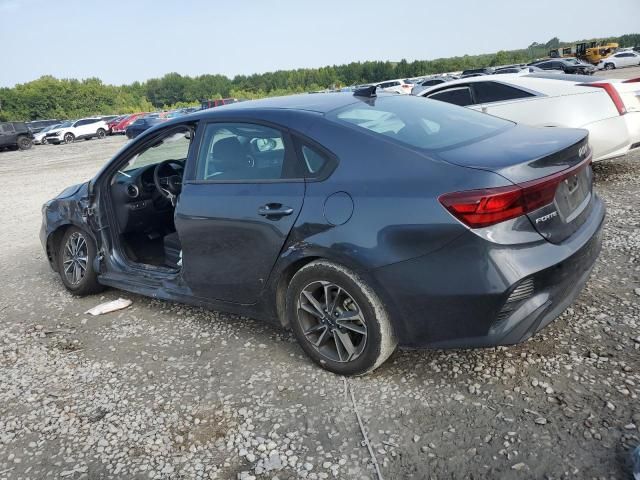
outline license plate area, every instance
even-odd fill
[[[588,204],[591,197],[592,183],[592,172],[591,167],[587,166],[559,183],[554,199],[554,204],[559,216],[564,223],[569,223],[579,216]]]

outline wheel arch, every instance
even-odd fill
[[[95,237],[91,231],[84,225],[70,220],[57,225],[47,234],[46,241],[46,255],[52,269],[57,272],[58,270],[58,266],[57,257],[60,243],[64,235],[69,228],[75,227],[87,233],[95,243]]]
[[[309,263],[320,260],[331,262],[351,270],[364,280],[379,298],[388,313],[392,326],[396,328],[394,317],[395,308],[393,302],[385,288],[380,284],[365,266],[358,263],[351,257],[337,255],[329,249],[310,249],[299,253],[293,258],[281,257],[279,266],[272,275],[272,285],[270,291],[270,299],[274,306],[275,314],[281,326],[289,329],[289,321],[286,315],[286,296],[288,287],[294,275],[301,269]]]

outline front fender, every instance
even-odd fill
[[[87,191],[88,183],[84,183],[78,187],[74,186],[64,190],[60,195],[44,204],[42,210],[42,223],[40,231],[40,239],[52,269],[57,272],[57,243],[61,238],[64,231],[70,226],[75,226],[87,232],[97,244],[95,235],[93,231],[87,223],[84,204],[87,198]]]

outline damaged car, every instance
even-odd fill
[[[44,205],[41,238],[49,263],[72,294],[89,295],[109,286],[161,299],[186,303],[271,321],[292,329],[303,350],[321,367],[344,375],[365,374],[382,364],[396,348],[457,348],[516,344],[546,326],[573,302],[587,280],[599,252],[605,207],[592,188],[591,154],[587,130],[529,127],[435,100],[377,93],[373,86],[352,93],[301,95],[239,103],[183,116],[151,128],[123,147],[89,182],[70,187]]]

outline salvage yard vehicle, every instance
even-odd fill
[[[61,120],[51,119],[47,120],[38,120],[26,122],[27,127],[31,130],[31,132],[35,134],[40,133],[44,129],[63,122]]]
[[[380,91],[391,93],[410,94],[414,85],[409,79],[398,79],[394,80],[389,80],[382,82],[377,83],[376,86]]]
[[[574,58],[558,58],[556,59],[552,59],[533,62],[528,65],[533,66],[543,70],[557,70],[569,74],[592,75],[596,69],[593,65],[578,60]]]
[[[15,149],[26,150],[31,148],[33,144],[33,135],[32,133],[24,122],[0,122],[0,151],[4,149]]]
[[[483,67],[485,68],[470,69],[464,70],[461,74],[461,78],[472,77],[486,75],[490,75],[494,73],[494,69],[491,67]]]
[[[125,133],[127,138],[131,139],[135,138],[143,132],[148,129],[163,122],[167,120],[162,118],[152,117],[141,117],[127,127]]]
[[[604,205],[592,189],[591,155],[587,130],[532,128],[445,103],[407,95],[377,94],[375,86],[354,92],[291,96],[246,102],[191,114],[157,125],[126,145],[90,181],[69,187],[43,205],[40,238],[49,262],[71,293],[84,296],[110,286],[162,299],[188,303],[276,322],[292,329],[303,350],[321,367],[345,375],[367,373],[382,364],[397,347],[478,347],[520,343],[547,325],[572,303],[587,280],[601,247]]]
[[[522,76],[507,74],[491,78],[479,77],[453,81],[442,86],[430,88],[418,94],[424,97],[463,106],[516,122],[532,126],[583,128],[589,130],[594,162],[625,155],[630,149],[640,147],[640,78],[621,80],[560,74],[534,73]]]
[[[633,51],[623,51],[614,54],[610,56],[605,59],[600,60],[597,66],[598,69],[612,70],[612,69],[632,66],[636,66],[640,65],[640,54]]]
[[[85,118],[74,121],[68,121],[64,122],[57,127],[46,133],[45,138],[47,143],[55,144],[59,144],[63,143],[68,144],[80,139],[87,139],[95,138],[102,139],[106,137],[108,128],[106,122],[99,118]]]
[[[33,142],[36,144],[44,144],[48,143],[46,138],[46,134],[51,131],[57,128],[61,124],[55,124],[46,127],[39,132],[35,134],[34,133],[34,137]]]
[[[431,77],[423,79],[415,84],[411,90],[411,94],[415,95],[429,87],[442,84],[457,78],[458,77],[451,77],[442,75],[444,76]]]

